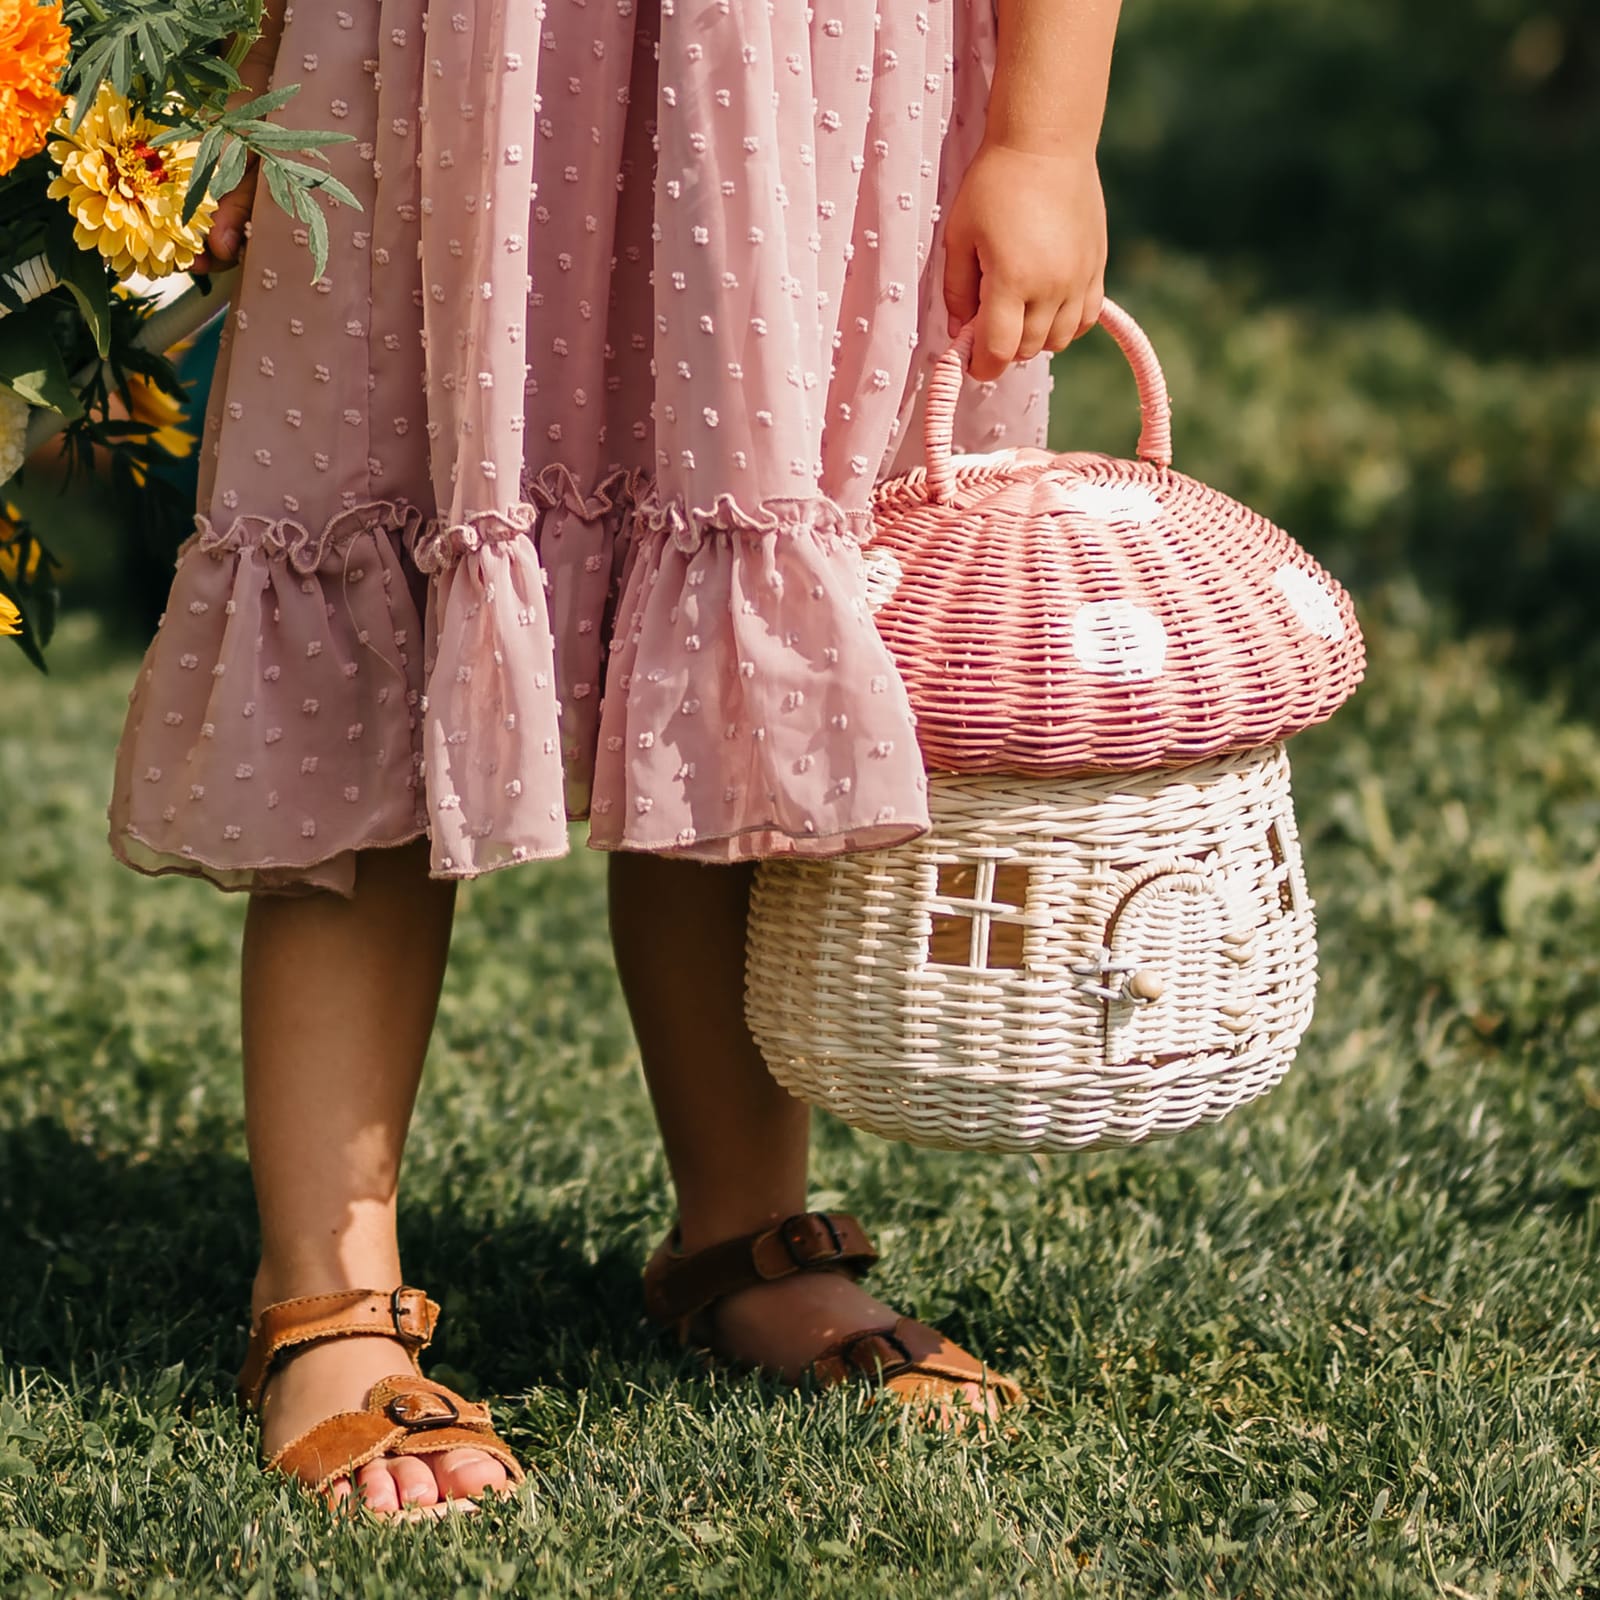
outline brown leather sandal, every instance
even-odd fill
[[[513,1485],[524,1479],[523,1469],[492,1427],[489,1410],[422,1376],[416,1354],[430,1344],[440,1309],[422,1290],[402,1286],[392,1291],[350,1290],[288,1300],[265,1308],[253,1326],[237,1389],[242,1405],[257,1413],[268,1377],[285,1361],[318,1344],[342,1337],[381,1335],[405,1345],[413,1371],[383,1378],[369,1390],[361,1410],[336,1413],[295,1438],[266,1462],[267,1469],[284,1472],[319,1493],[380,1457],[409,1455],[421,1457],[463,1448],[482,1452],[503,1464]],[[450,1499],[433,1506],[386,1514],[431,1516],[478,1510],[477,1501]]]
[[[774,1227],[686,1254],[678,1248],[676,1228],[654,1252],[644,1272],[645,1311],[655,1325],[675,1329],[681,1343],[699,1345],[721,1360],[707,1313],[724,1297],[754,1285],[808,1272],[840,1272],[858,1280],[879,1258],[871,1241],[853,1216],[820,1212],[795,1215]],[[1023,1400],[1022,1388],[921,1322],[900,1316],[891,1326],[865,1329],[832,1342],[809,1363],[808,1377],[826,1387],[858,1377],[906,1403],[930,1409],[960,1394],[965,1384],[980,1384],[997,1396],[1002,1407],[1016,1405]]]

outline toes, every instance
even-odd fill
[[[399,1510],[402,1502],[392,1469],[394,1463],[387,1459],[382,1459],[363,1466],[356,1474],[355,1486],[366,1508],[375,1513],[389,1513]]]
[[[986,1423],[997,1417],[1001,1408],[1001,1400],[998,1392],[975,1383],[968,1383],[949,1393],[942,1408],[946,1425],[958,1428],[974,1423],[981,1431]]]
[[[1003,1407],[997,1391],[972,1382],[954,1386],[935,1384],[899,1393],[902,1403],[927,1422],[947,1432],[958,1433],[973,1426],[981,1435]]]
[[[981,1385],[965,1384],[947,1396],[942,1407],[941,1419],[945,1427],[957,1432],[973,1425],[982,1433],[987,1422],[997,1414],[997,1398],[991,1393],[986,1393]]]
[[[428,1462],[416,1457],[398,1456],[388,1462],[402,1505],[415,1506],[432,1506],[440,1499],[440,1487]]]
[[[962,1395],[969,1407],[981,1417],[992,1419],[999,1415],[1001,1408],[1001,1398],[997,1390],[977,1384],[968,1384],[963,1387]]]
[[[431,1464],[441,1495],[446,1498],[469,1499],[486,1490],[504,1492],[508,1486],[509,1474],[500,1462],[481,1451],[464,1449],[450,1451],[433,1458]]]

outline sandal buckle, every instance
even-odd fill
[[[396,1337],[404,1341],[411,1342],[423,1337],[423,1329],[417,1326],[415,1298],[421,1296],[421,1292],[402,1285],[393,1290],[390,1297],[390,1314]],[[419,1320],[425,1324],[425,1316]]]
[[[891,1378],[915,1365],[915,1359],[906,1345],[893,1330],[867,1330],[845,1341],[839,1348],[839,1357],[848,1366],[852,1367],[865,1378],[881,1381]],[[893,1363],[875,1359],[870,1370],[856,1355],[862,1346],[871,1343],[888,1345],[899,1358]]]
[[[785,1220],[778,1229],[778,1235],[790,1260],[798,1270],[830,1264],[842,1259],[845,1253],[843,1241],[829,1214],[825,1212],[796,1214]],[[816,1237],[809,1226],[819,1222],[828,1236],[830,1247],[826,1253],[809,1251],[804,1247]]]
[[[426,1432],[456,1426],[461,1420],[459,1410],[452,1400],[443,1395],[402,1393],[392,1397],[384,1407],[385,1415],[394,1423],[409,1432]],[[415,1407],[422,1401],[435,1402],[444,1410],[414,1411]]]

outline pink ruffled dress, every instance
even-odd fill
[[[196,873],[227,889],[352,892],[357,850],[430,836],[432,873],[455,878],[567,851],[569,819],[588,815],[592,844],[726,861],[789,852],[823,855],[906,840],[927,826],[924,778],[903,686],[871,623],[860,552],[874,482],[918,458],[920,390],[945,337],[939,218],[980,138],[994,50],[993,0],[767,4],[754,0],[300,0],[286,23],[275,82],[302,85],[281,120],[351,133],[330,160],[363,209],[331,208],[332,257],[315,283],[303,228],[265,201],[258,208],[205,427],[200,515],[131,695],[109,812],[112,850],[135,869]],[[1042,443],[1048,406],[1046,362],[968,390],[960,428],[965,449]]]

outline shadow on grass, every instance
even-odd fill
[[[233,1128],[201,1128],[182,1147],[151,1152],[100,1149],[76,1139],[58,1122],[42,1117],[0,1134],[0,1354],[9,1367],[39,1369],[76,1386],[145,1390],[179,1363],[224,1398],[245,1345],[249,1281],[255,1264],[254,1206],[247,1165],[225,1150]],[[592,1260],[570,1242],[562,1218],[519,1215],[500,1220],[439,1209],[403,1216],[402,1233],[408,1280],[426,1288],[446,1309],[428,1360],[488,1395],[536,1387],[581,1388],[601,1370],[638,1367],[662,1349],[639,1316],[639,1260],[626,1241]]]

